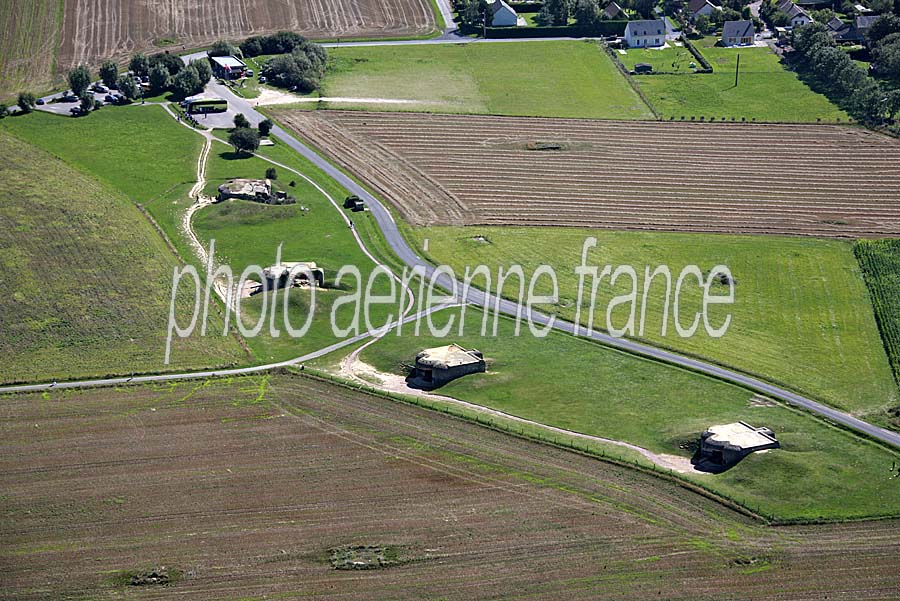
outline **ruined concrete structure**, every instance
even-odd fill
[[[700,461],[725,469],[735,464],[749,454],[760,450],[780,448],[780,445],[771,429],[763,427],[756,428],[744,422],[737,422],[729,424],[712,426],[702,433],[699,454]]]
[[[268,202],[273,198],[271,182],[269,179],[262,180],[252,179],[234,179],[218,187],[218,195],[217,199],[220,201],[228,199],[235,198],[260,202]]]
[[[324,287],[324,270],[318,267],[315,262],[282,262],[263,269],[263,273],[266,279],[265,288],[269,289],[282,288],[303,285],[314,285],[318,287]]]
[[[416,355],[414,372],[412,377],[428,387],[438,387],[454,379],[468,374],[485,372],[486,364],[482,353],[474,349],[468,350],[456,344],[451,344],[446,346],[432,348],[423,350]]]

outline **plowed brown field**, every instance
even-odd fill
[[[570,599],[822,599],[890,599],[900,587],[895,558],[900,554],[900,531],[894,522],[768,528],[665,480],[550,447],[527,442],[453,418],[302,377],[268,377],[6,397],[0,427],[0,569],[3,598],[106,598],[126,592],[116,573],[162,566],[183,572],[182,580],[167,587],[147,587],[153,598],[202,599],[273,596],[354,599],[464,599],[516,597]],[[330,548],[365,544],[394,546],[402,565],[363,571],[335,571],[328,562]]]
[[[62,68],[81,62],[95,63],[99,59],[111,57],[121,58],[136,50],[153,50],[154,40],[174,40],[177,49],[207,44],[219,39],[233,39],[254,34],[283,30],[293,30],[313,38],[407,36],[428,33],[434,30],[435,20],[429,0],[303,0],[286,2],[277,0],[212,0],[201,2],[174,2],[159,0],[140,2],[116,0],[67,0],[59,62]]]
[[[835,126],[593,121],[483,116],[281,111],[277,117],[374,187],[415,224],[482,224],[543,225],[847,237],[900,235],[900,141],[857,128]]]

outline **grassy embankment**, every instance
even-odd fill
[[[163,364],[172,272],[177,260],[151,225],[126,196],[34,146],[0,130],[0,144],[6,157],[0,197],[0,259],[6,292],[0,300],[0,350],[5,358],[0,376],[2,382],[81,378],[106,375],[179,370],[235,364],[245,358],[234,338],[203,340],[198,336],[174,340],[170,365]],[[176,314],[181,324],[188,323],[194,299],[186,293],[176,297]],[[221,329],[221,320],[213,313],[210,322],[213,329]]]

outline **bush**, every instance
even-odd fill
[[[148,67],[147,72],[139,74],[141,75],[147,75],[152,67],[160,64],[164,65],[172,77],[176,76],[185,66],[185,65],[181,58],[166,52],[151,56],[148,60]]]
[[[102,81],[106,86],[114,85],[118,77],[118,65],[113,61],[107,60],[100,66],[99,74]]]
[[[232,56],[238,53],[238,48],[228,42],[223,40],[219,40],[214,43],[213,44],[208,52],[208,56],[214,57],[223,56]]]
[[[272,121],[268,119],[264,119],[259,123],[258,128],[260,136],[267,137],[270,133],[273,126]]]
[[[0,119],[2,119],[6,117],[8,113],[8,106],[4,103],[0,103]]]
[[[275,180],[277,179],[277,172],[275,167],[270,167],[266,169],[265,175],[266,179]]]
[[[150,64],[148,59],[144,54],[138,53],[132,56],[132,58],[129,64],[129,70],[135,74],[141,76],[148,75],[150,68]]]
[[[262,70],[262,74],[266,77],[272,85],[307,92],[317,89],[326,69],[327,55],[323,47],[305,41],[297,46],[288,54],[277,56],[267,61]]]
[[[129,101],[136,99],[139,94],[139,90],[133,78],[127,75],[123,74],[118,79],[116,83],[119,92],[123,97]]]
[[[308,43],[305,37],[294,32],[282,31],[271,35],[253,36],[246,39],[240,44],[240,49],[244,57],[251,57],[266,54],[284,54],[292,52],[295,48]]]
[[[171,88],[173,93],[178,98],[183,99],[203,91],[204,84],[200,79],[196,68],[192,64],[183,69],[173,78]]]
[[[234,122],[235,128],[249,128],[250,124],[249,120],[241,113],[237,113],[234,118]]]
[[[24,113],[29,113],[33,111],[36,105],[36,99],[33,93],[27,92],[23,92],[18,95],[17,103],[20,109]]]
[[[252,129],[244,127],[232,130],[228,137],[228,141],[235,149],[238,153],[245,152],[252,153],[259,147],[259,137],[258,132]]]
[[[69,86],[75,96],[80,96],[87,90],[91,83],[91,73],[85,65],[79,65],[68,73],[68,80]]]

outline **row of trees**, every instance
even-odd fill
[[[900,110],[900,90],[887,89],[868,75],[865,69],[857,65],[846,52],[840,49],[822,24],[811,23],[795,29],[792,34],[792,44],[794,51],[791,58],[814,77],[830,96],[844,106],[847,111],[857,119],[872,124],[882,123],[885,119],[892,120]]]
[[[208,59],[198,59],[185,64],[180,57],[166,53],[156,54],[149,57],[139,53],[134,55],[129,64],[130,70],[136,75],[147,78],[152,93],[156,95],[169,91],[177,98],[182,99],[201,92],[212,76],[212,69]]]

